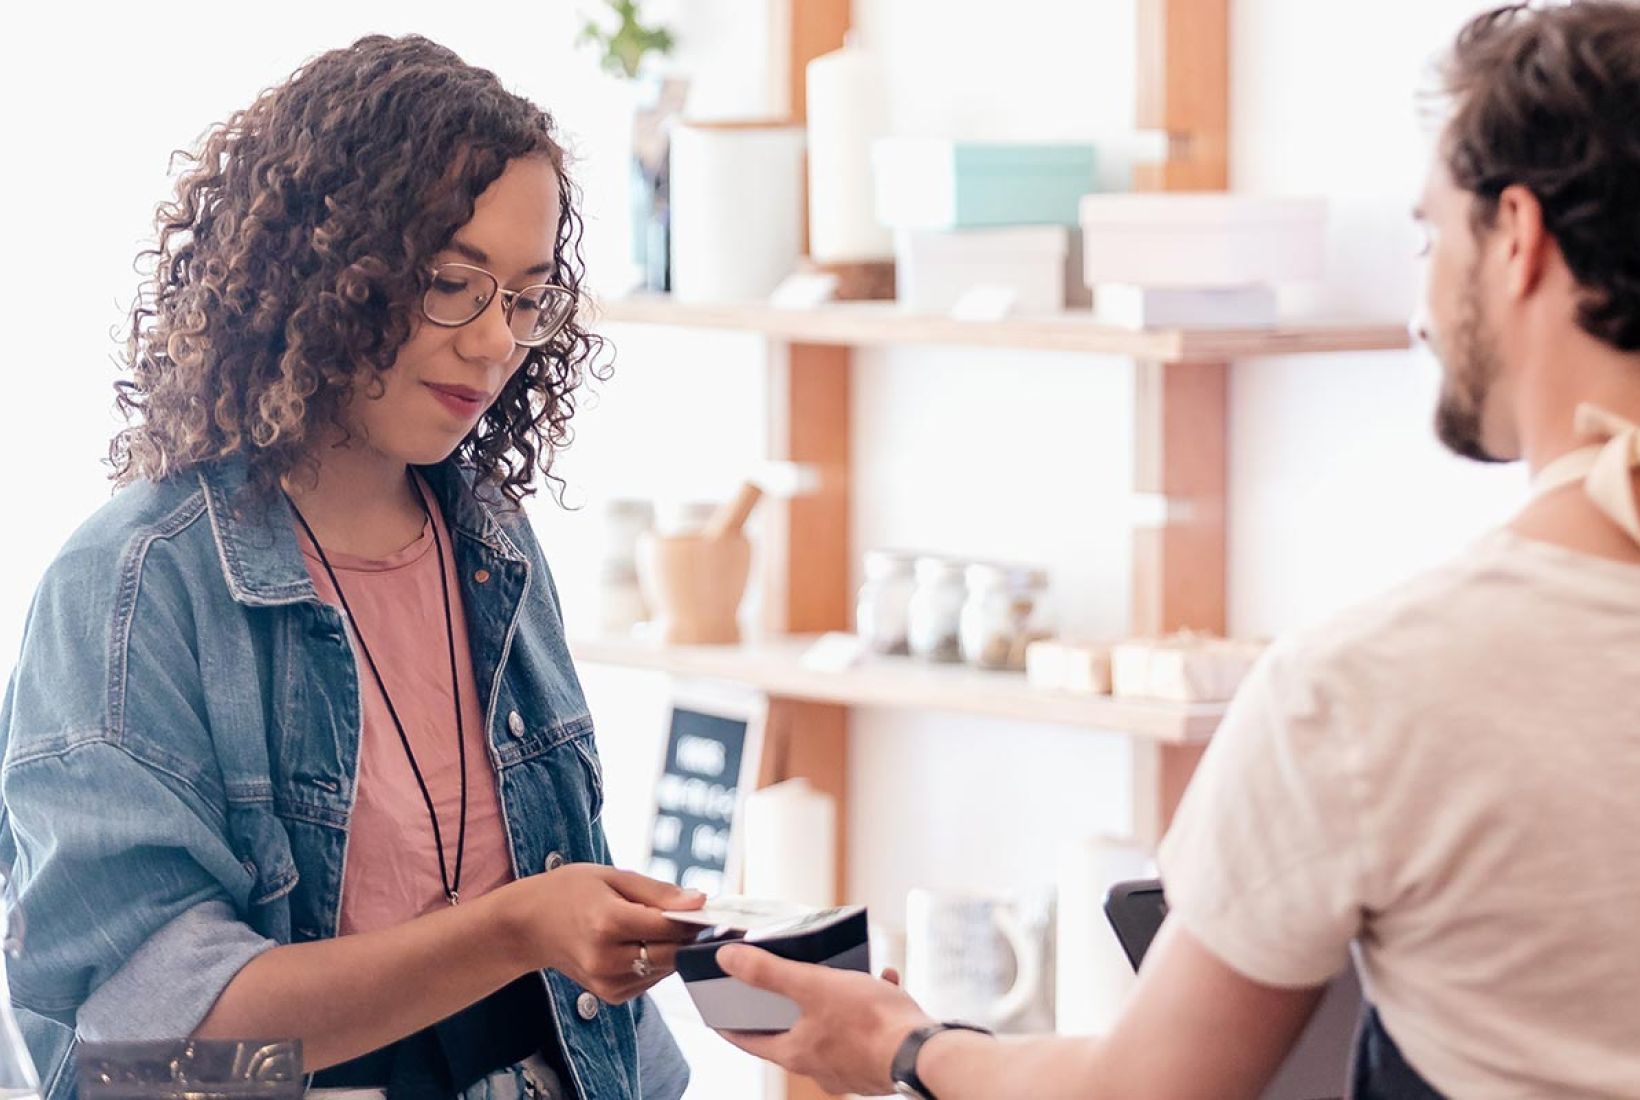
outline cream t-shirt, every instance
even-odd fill
[[[1228,965],[1256,981],[1279,986],[1319,985],[1347,963],[1350,941],[1359,940],[1366,992],[1409,1063],[1440,1091],[1455,1097],[1640,1097],[1640,568],[1501,533],[1488,536],[1456,561],[1320,628],[1282,641],[1260,663],[1230,708],[1161,847],[1159,861],[1173,917]]]

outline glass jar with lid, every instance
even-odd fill
[[[892,550],[874,550],[866,553],[864,560],[865,581],[859,592],[856,603],[856,632],[870,652],[886,655],[904,655],[909,652],[908,629],[911,598],[915,587],[915,554]]]
[[[960,640],[963,659],[974,666],[989,669],[1024,670],[1026,650],[1031,642],[1050,637],[1052,633],[1046,600],[1048,576],[1045,570],[1034,566],[976,563],[965,570],[966,597],[960,616]]]
[[[649,617],[639,581],[636,562],[636,547],[641,537],[653,527],[654,507],[648,500],[612,499],[604,505],[603,555],[599,571],[598,600],[600,632],[607,637],[624,637],[630,635],[636,626]]]
[[[917,558],[914,569],[915,583],[908,609],[908,649],[913,656],[936,662],[956,662],[961,660],[960,626],[962,609],[966,596],[964,576],[965,563],[932,555]]]

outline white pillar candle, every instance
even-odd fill
[[[840,49],[811,60],[806,71],[809,159],[809,255],[820,262],[842,262],[885,259],[893,252],[889,231],[876,220],[870,153],[875,140],[886,135],[886,81],[874,55],[851,42]]]

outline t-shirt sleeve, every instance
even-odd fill
[[[1240,691],[1202,761],[1160,849],[1158,859],[1171,916],[1232,969],[1257,982],[1282,988],[1322,985],[1348,962],[1349,945],[1361,926],[1363,867],[1361,838],[1357,837],[1359,777],[1357,745],[1294,647],[1277,646],[1260,661]]]

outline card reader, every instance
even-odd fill
[[[693,942],[678,948],[676,968],[706,1025],[718,1030],[773,1032],[788,1030],[799,1018],[798,1005],[787,997],[751,987],[725,974],[717,962],[716,953],[723,945],[741,940],[786,959],[870,973],[867,909],[863,906],[849,906],[816,911],[749,930],[739,925],[721,925],[704,929]]]

